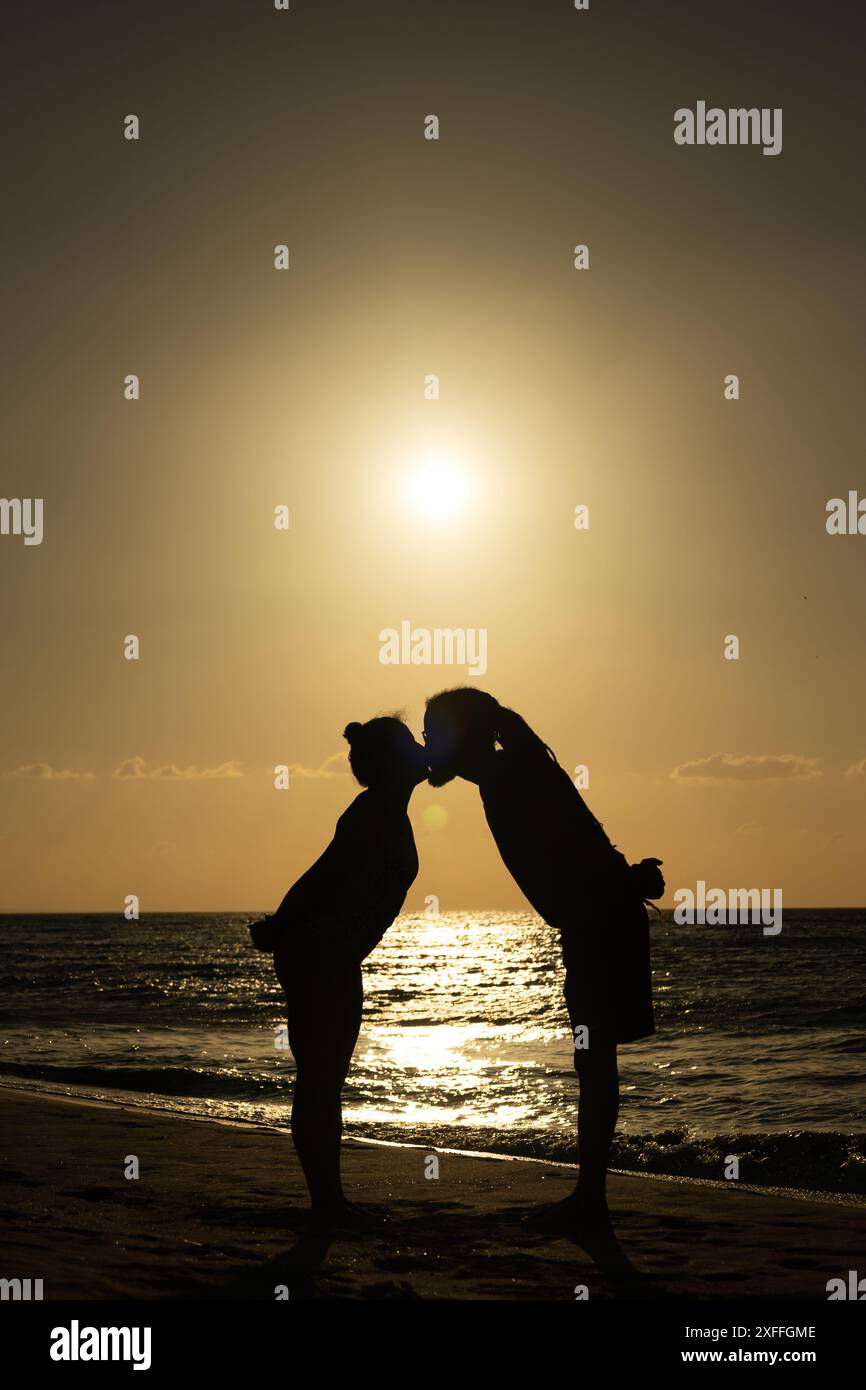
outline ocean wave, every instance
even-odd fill
[[[722,1181],[731,1155],[739,1159],[739,1180],[743,1185],[844,1195],[866,1199],[866,1133],[808,1130],[771,1133],[750,1132],[698,1135],[684,1126],[651,1133],[617,1133],[614,1141],[609,1168],[629,1173]],[[120,1102],[194,1118],[209,1118],[288,1129],[290,1095],[282,1075],[257,1080],[196,1069],[179,1069],[7,1066],[0,1070],[0,1079],[18,1077],[27,1090]],[[574,1133],[545,1129],[403,1123],[347,1123],[345,1137],[529,1158],[577,1166],[579,1155]],[[42,1089],[28,1082],[46,1082]]]
[[[250,1100],[285,1099],[285,1074],[275,1072],[273,1078],[257,1077],[246,1071],[243,1075],[222,1069],[173,1067],[167,1068],[81,1065],[73,1066],[30,1064],[17,1064],[4,1061],[0,1070],[0,1080],[4,1075],[63,1084],[168,1096],[211,1100],[227,1099]]]
[[[616,1134],[610,1161],[610,1168],[647,1174],[723,1180],[730,1155],[739,1159],[739,1181],[745,1184],[866,1195],[866,1133],[857,1135],[817,1131],[793,1131],[779,1134],[735,1133],[699,1137],[684,1127],[651,1134]],[[424,1144],[434,1148],[479,1150],[577,1165],[579,1157],[576,1138],[543,1130],[516,1130],[441,1126],[411,1127],[380,1124],[347,1127],[352,1136]]]

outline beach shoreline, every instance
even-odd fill
[[[253,1132],[263,1131],[289,1137],[289,1106],[285,1107],[285,1122],[278,1124],[264,1120],[183,1110],[176,1105],[178,1097],[136,1097],[120,1091],[115,1094],[88,1094],[85,1087],[69,1093],[63,1083],[30,1082],[0,1076],[0,1089],[96,1105],[118,1106],[152,1116],[169,1115],[199,1123],[218,1124]],[[644,1180],[698,1185],[733,1192],[788,1197],[792,1199],[846,1206],[866,1211],[866,1196],[858,1192],[800,1187],[782,1183],[734,1182],[692,1174],[669,1173],[611,1166],[609,1174]],[[577,1175],[579,1163],[537,1155],[466,1146],[455,1141],[461,1132],[454,1127],[449,1132],[454,1142],[443,1144],[438,1137],[427,1144],[416,1138],[385,1138],[347,1126],[343,1139],[344,1146],[357,1144],[399,1149],[412,1149],[489,1160],[535,1164]],[[401,1127],[395,1123],[392,1130],[399,1132]]]
[[[844,1196],[771,1191],[699,1179],[612,1172],[608,1186],[617,1239],[597,1244],[535,1230],[523,1219],[539,1203],[565,1196],[574,1181],[574,1165],[350,1137],[343,1144],[347,1195],[392,1213],[370,1231],[324,1242],[308,1236],[305,1187],[288,1133],[280,1128],[171,1113],[102,1099],[85,1100],[2,1086],[3,1278],[43,1279],[44,1299],[258,1299],[291,1298],[576,1299],[827,1298],[827,1281],[866,1264],[866,1209]],[[140,1176],[125,1178],[134,1158]]]

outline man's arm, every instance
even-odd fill
[[[663,861],[655,858],[644,858],[638,863],[630,866],[630,874],[638,896],[642,899],[657,899],[663,896],[665,889],[665,881],[659,867]]]
[[[611,865],[589,877],[588,883],[592,891],[600,895],[625,890],[640,901],[660,898],[665,892],[665,881],[658,866],[664,861],[653,858],[646,858],[638,863],[631,864],[617,851],[620,862]]]

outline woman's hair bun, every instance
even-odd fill
[[[344,730],[343,737],[349,742],[350,746],[361,730],[363,726],[360,722],[354,721],[348,724]]]

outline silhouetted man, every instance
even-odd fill
[[[544,1209],[539,1218],[552,1224],[587,1229],[610,1224],[605,1192],[606,1171],[619,1108],[617,1045],[652,1035],[654,1028],[646,899],[661,897],[665,887],[658,860],[649,859],[631,867],[610,841],[550,749],[515,711],[504,708],[488,693],[467,687],[440,693],[428,700],[424,729],[431,785],[442,786],[458,775],[478,785],[488,823],[505,864],[535,910],[561,934],[566,977],[565,996],[575,1042],[574,1062],[580,1085],[578,1128],[580,1167],[578,1183],[569,1198]]]

